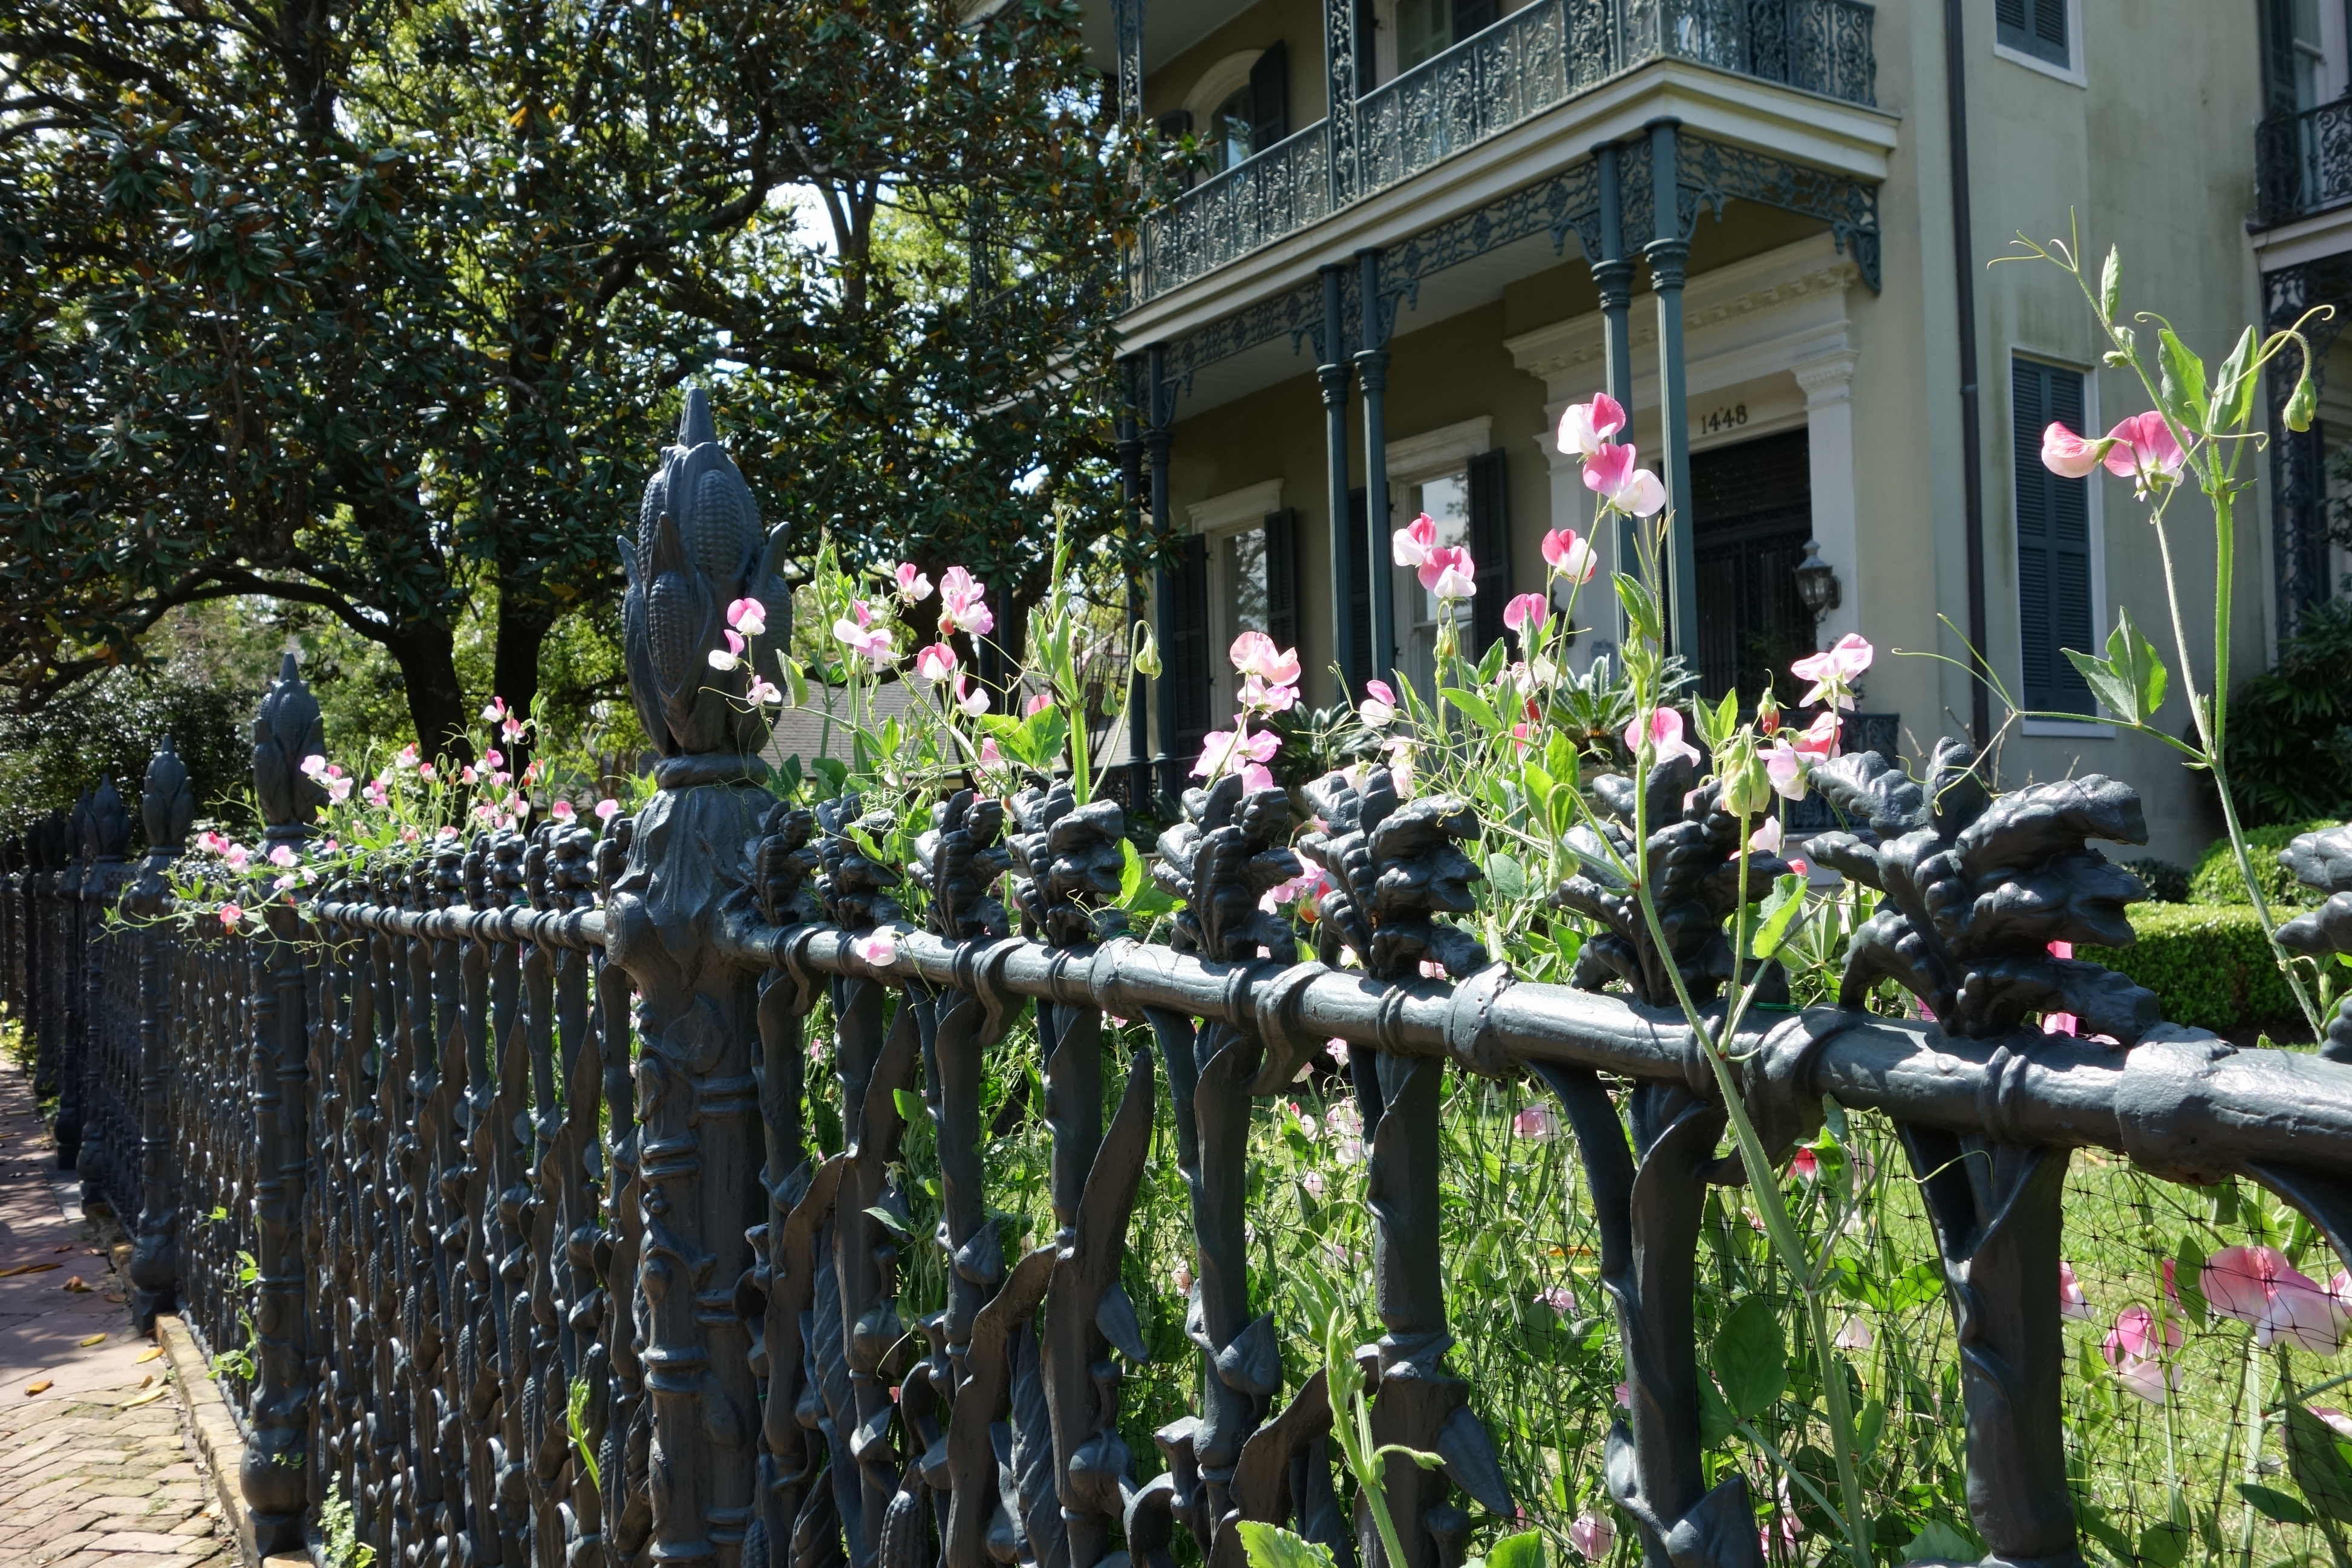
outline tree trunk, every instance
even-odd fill
[[[494,691],[518,717],[528,719],[541,689],[540,666],[545,642],[558,615],[553,606],[541,600],[507,587],[500,592],[494,658]],[[520,777],[531,747],[529,740],[510,745],[501,743],[509,759],[508,766]]]
[[[473,761],[464,694],[455,668],[453,633],[448,626],[412,622],[384,638],[384,644],[401,668],[409,710],[420,752],[438,763],[462,766]]]

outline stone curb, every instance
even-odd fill
[[[239,1428],[184,1321],[173,1314],[158,1314],[155,1333],[164,1351],[199,1456],[211,1479],[218,1505],[234,1525],[240,1558],[247,1568],[310,1568],[310,1557],[299,1554],[259,1555],[257,1552],[248,1512],[243,1505],[239,1482],[245,1446]]]

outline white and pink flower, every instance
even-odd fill
[[[2110,431],[2102,461],[2112,474],[2135,480],[2135,494],[2144,500],[2179,480],[2187,458],[2161,412],[2151,411],[2122,420]]]
[[[1623,407],[1603,391],[1584,403],[1570,405],[1563,412],[1558,429],[1557,448],[1564,454],[1575,454],[1589,459],[1598,455],[1627,424]]]
[[[1431,552],[1439,547],[1435,521],[1424,511],[1392,534],[1392,559],[1397,566],[1419,568],[1426,562]]]
[[[1507,602],[1502,614],[1503,623],[1507,629],[1519,636],[1523,644],[1529,644],[1549,618],[1551,606],[1546,595],[1538,593],[1528,593],[1513,596]]]
[[[1436,546],[1419,565],[1417,575],[1422,586],[1444,602],[1471,598],[1475,593],[1475,566],[1467,546]]]
[[[2061,1259],[2059,1263],[2059,1310],[2062,1318],[2084,1321],[2095,1321],[2095,1311],[2091,1306],[2075,1273],[2067,1260]]]
[[[1615,1546],[1617,1531],[1609,1518],[1594,1509],[1587,1508],[1571,1522],[1567,1533],[1570,1547],[1587,1561],[1597,1562],[1610,1555]]]
[[[2085,439],[2054,420],[2047,426],[2043,434],[2041,457],[2045,468],[2063,478],[2084,479],[2100,466],[2111,442],[2104,439]]]
[[[2185,1337],[2179,1319],[2168,1313],[2159,1340],[2155,1314],[2143,1305],[2133,1304],[2118,1313],[2113,1328],[2103,1342],[2102,1351],[2117,1382],[2135,1395],[2154,1404],[2163,1404],[2168,1384],[2176,1390],[2179,1385],[2180,1370],[2172,1358],[2180,1349]]]
[[[888,664],[897,657],[889,629],[878,624],[870,605],[865,600],[856,600],[851,603],[850,615],[836,619],[833,629],[836,638],[847,647],[852,655],[864,659],[877,668]]]
[[[1366,696],[1358,704],[1358,714],[1367,725],[1376,729],[1384,728],[1394,721],[1399,711],[1395,691],[1385,682],[1373,678],[1365,682]]]
[[[2325,1356],[2336,1355],[2341,1348],[2341,1324],[2336,1303],[2328,1290],[2294,1268],[2280,1250],[2268,1246],[2242,1246],[2228,1247],[2209,1257],[2200,1271],[2200,1288],[2214,1312],[2254,1325],[2256,1344],[2266,1347],[2282,1341]]]
[[[1192,775],[1213,781],[1251,763],[1263,766],[1270,762],[1280,747],[1280,738],[1268,731],[1251,734],[1240,721],[1232,731],[1213,731],[1207,738],[1200,757],[1191,771]]]
[[[1646,518],[1654,515],[1665,505],[1664,486],[1654,472],[1635,466],[1636,455],[1633,446],[1604,444],[1584,462],[1583,481],[1610,509],[1625,515]]]
[[[896,566],[894,573],[895,590],[901,601],[909,605],[920,602],[931,595],[933,587],[928,576],[912,562],[902,562]]]
[[[1849,633],[1830,648],[1795,660],[1790,665],[1793,675],[1813,683],[1799,700],[1800,707],[1823,703],[1851,710],[1854,705],[1853,683],[1870,668],[1875,652],[1872,645],[1858,634]]]
[[[1679,757],[1696,764],[1701,761],[1701,753],[1684,738],[1685,727],[1683,716],[1675,709],[1662,707],[1654,708],[1645,719],[1637,717],[1622,737],[1628,749],[1638,755],[1645,740],[1651,748],[1651,763],[1661,766]]]
[[[851,942],[851,951],[863,962],[877,967],[886,966],[895,962],[899,952],[895,932],[882,928]]]
[[[1546,533],[1541,544],[1542,553],[1553,575],[1580,585],[1591,582],[1598,568],[1598,558],[1591,545],[1572,530],[1559,530]]]
[[[939,632],[943,638],[961,630],[975,637],[987,636],[994,627],[993,614],[987,602],[987,584],[974,578],[967,569],[958,564],[943,572],[939,589],[942,605]]]

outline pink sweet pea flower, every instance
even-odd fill
[[[1234,730],[1213,731],[1206,739],[1202,754],[1191,771],[1192,775],[1213,780],[1246,763],[1268,763],[1280,747],[1279,737],[1269,731],[1250,734],[1238,721]]]
[[[928,681],[946,679],[959,671],[960,659],[952,647],[943,642],[928,645],[917,652],[914,671],[919,678]]]
[[[1297,702],[1297,692],[1294,686],[1277,684],[1270,685],[1257,674],[1247,675],[1237,697],[1237,705],[1246,711],[1266,713],[1287,711]]]
[[[2339,1437],[2352,1441],[2352,1416],[2336,1406],[2308,1406],[2311,1413],[2336,1432]]]
[[[299,770],[304,775],[315,779],[326,773],[328,764],[324,757],[316,753],[304,757],[299,763]]]
[[[2063,1318],[2086,1321],[2095,1321],[2095,1315],[2069,1262],[2062,1259],[2059,1264],[2059,1281],[2060,1314]]]
[[[958,710],[969,717],[977,717],[989,711],[991,698],[984,689],[968,687],[968,674],[960,668],[953,672],[951,689],[952,700]]]
[[[1003,758],[993,736],[982,738],[978,759],[982,766],[1003,763]]]
[[[2184,1335],[2178,1318],[2167,1317],[2162,1342],[2158,1342],[2154,1314],[2142,1305],[2132,1305],[2117,1315],[2115,1326],[2103,1342],[2103,1352],[2119,1384],[2137,1396],[2151,1403],[2163,1404],[2168,1380],[2177,1389],[2180,1373],[2177,1366],[2171,1367],[2168,1377],[2168,1361],[2181,1346]]]
[[[616,799],[606,797],[599,800],[593,808],[595,816],[601,823],[609,823],[621,808]]]
[[[2200,1272],[2200,1288],[2215,1312],[2254,1325],[2256,1344],[2265,1347],[2283,1340],[2323,1355],[2336,1355],[2342,1345],[2335,1303],[2328,1291],[2291,1266],[2283,1253],[2270,1247],[2236,1246],[2211,1255]]]
[[[225,929],[236,930],[243,921],[246,912],[241,906],[234,902],[223,904],[218,912],[218,917]]]
[[[486,723],[496,724],[505,720],[508,714],[508,705],[503,698],[496,697],[481,710],[480,717]]]
[[[1625,427],[1626,416],[1622,406],[1603,391],[1584,403],[1571,405],[1563,412],[1557,434],[1557,448],[1564,454],[1576,454],[1587,458],[1596,457],[1616,434]]]
[[[1024,707],[1024,717],[1032,717],[1054,706],[1054,700],[1052,694],[1047,692],[1040,692],[1030,698]]]
[[[1766,816],[1760,826],[1748,837],[1748,847],[1750,851],[1766,855],[1777,856],[1782,847],[1783,836],[1780,818],[1776,816]]]
[[[746,637],[756,637],[765,633],[765,607],[757,598],[746,597],[730,602],[725,616],[727,625]]]
[[[722,670],[731,670],[737,668],[748,646],[744,637],[732,628],[721,630],[727,646],[722,648],[714,648],[709,652],[708,660],[711,668]]]
[[[246,868],[251,859],[251,851],[242,844],[231,843],[223,852],[223,858],[231,870],[241,872]]]
[[[1418,568],[1423,564],[1432,551],[1437,547],[1436,524],[1425,511],[1392,534],[1392,560],[1400,566]]]
[[[1801,878],[1809,877],[1811,868],[1808,861],[1803,858],[1791,857],[1787,861],[1791,873]]]
[[[1534,1141],[1549,1141],[1558,1137],[1559,1126],[1555,1109],[1548,1104],[1538,1103],[1527,1106],[1515,1114],[1512,1126],[1513,1136]]]
[[[1778,794],[1790,800],[1803,800],[1809,791],[1806,758],[1786,737],[1780,737],[1760,753],[1771,785]]]
[[[1852,682],[1868,669],[1875,654],[1873,646],[1859,635],[1849,633],[1830,648],[1792,661],[1790,671],[1799,678],[1814,683],[1798,701],[1801,707],[1825,701],[1851,710],[1854,705],[1851,689]]]
[[[929,597],[933,591],[930,580],[911,562],[902,562],[895,567],[894,576],[896,591],[903,602],[912,605]]]
[[[1793,737],[1793,747],[1798,753],[1822,760],[1833,759],[1837,755],[1843,720],[1833,710],[1823,710],[1806,729]]]
[[[1630,445],[1603,444],[1583,467],[1583,482],[1611,509],[1627,515],[1647,518],[1664,508],[1665,498],[1662,483],[1654,472],[1635,467],[1635,449]]]
[[[577,814],[571,801],[560,799],[554,802],[551,809],[551,814],[553,819],[561,823],[569,823],[574,820]]]
[[[961,629],[976,637],[985,636],[994,628],[993,614],[986,601],[987,584],[974,578],[969,571],[961,565],[949,568],[942,575],[940,588],[942,608],[940,622],[940,632],[943,638]]]
[[[1808,1186],[1819,1181],[1820,1164],[1817,1152],[1810,1146],[1801,1146],[1795,1152],[1790,1160],[1790,1173]]]
[[[2098,439],[2086,440],[2055,421],[2045,427],[2042,448],[2042,461],[2049,470],[2063,478],[2083,479],[2098,468],[2110,444],[2107,440]]]
[[[1297,686],[1301,676],[1301,660],[1296,649],[1281,650],[1268,634],[1258,631],[1244,631],[1236,638],[1228,653],[1233,666],[1237,672],[1259,677],[1270,686]]]
[[[1573,1291],[1567,1286],[1554,1285],[1538,1291],[1533,1298],[1533,1301],[1549,1307],[1556,1316],[1565,1319],[1577,1309],[1577,1300]]]
[[[1461,600],[1475,595],[1475,565],[1468,549],[1464,546],[1441,546],[1431,551],[1417,571],[1423,588],[1433,592],[1442,600]]]
[[[1243,763],[1240,771],[1244,796],[1277,787],[1276,782],[1268,768],[1259,763],[1254,761]]]
[[[1589,584],[1597,571],[1598,559],[1590,545],[1572,530],[1559,530],[1546,533],[1541,545],[1543,555],[1553,574],[1579,584]]]
[[[1502,616],[1503,624],[1527,642],[1544,626],[1549,617],[1551,606],[1545,595],[1535,593],[1517,595],[1507,602]]]
[[[349,799],[353,788],[354,781],[346,775],[328,778],[326,784],[331,803],[340,805]]]
[[[1616,1540],[1616,1531],[1610,1520],[1596,1510],[1588,1507],[1570,1525],[1568,1531],[1568,1542],[1571,1549],[1589,1561],[1597,1562],[1610,1555],[1613,1550]]]
[[[748,687],[746,695],[749,701],[756,705],[782,705],[785,700],[783,690],[763,678],[755,676]]]
[[[877,930],[851,942],[852,952],[863,961],[877,967],[887,966],[897,959],[898,951],[895,934],[887,930]]]
[[[1377,679],[1368,679],[1365,683],[1366,697],[1358,704],[1359,714],[1366,724],[1375,728],[1383,728],[1397,718],[1397,701],[1395,692],[1386,682]]]
[[[1638,755],[1645,732],[1652,748],[1653,765],[1663,765],[1677,757],[1685,759],[1696,764],[1701,761],[1700,753],[1684,739],[1684,720],[1679,711],[1671,708],[1660,707],[1652,710],[1645,721],[1639,718],[1625,731],[1622,738],[1627,748]]]
[[[2136,495],[2143,499],[2178,481],[2185,465],[2185,456],[2160,412],[2152,411],[2120,421],[2108,434],[2109,446],[2102,460],[2111,473],[2134,479]]]
[[[298,856],[290,846],[280,844],[270,850],[268,856],[268,862],[282,868],[297,864]]]
[[[1836,1348],[1854,1352],[1867,1351],[1874,1345],[1874,1333],[1869,1325],[1858,1315],[1850,1316],[1832,1342]]]
[[[851,616],[836,619],[834,627],[835,635],[854,655],[864,658],[877,667],[887,664],[896,657],[889,630],[877,624],[870,607],[864,600],[856,600],[851,605]]]
[[[404,748],[394,758],[394,768],[414,768],[419,760],[416,744],[411,743]]]

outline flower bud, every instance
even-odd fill
[[[1155,635],[1148,626],[1138,623],[1138,629],[1141,635],[1141,640],[1133,657],[1134,668],[1149,679],[1159,679],[1163,672],[1163,665]]]
[[[1756,750],[1752,734],[1743,731],[1725,747],[1719,758],[1722,809],[1740,819],[1758,816],[1770,809],[1773,794],[1769,776]]]

